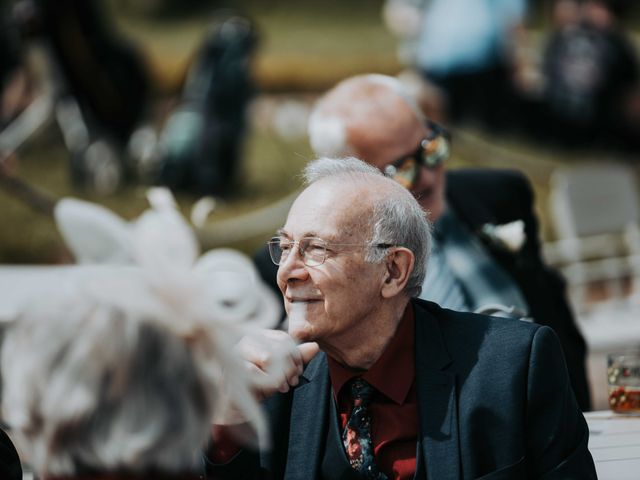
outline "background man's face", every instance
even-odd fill
[[[350,140],[355,156],[373,165],[382,170],[388,165],[415,152],[421,142],[428,133],[425,126],[422,126],[408,106],[404,112],[399,109],[397,113],[398,121],[394,128],[375,127],[365,132],[353,132]],[[435,221],[441,216],[445,208],[445,188],[444,167],[442,164],[432,169],[422,166],[417,180],[411,191],[423,208],[429,213],[429,221]]]
[[[278,284],[284,296],[285,308],[290,317],[289,334],[301,341],[318,341],[323,348],[330,347],[333,339],[353,336],[357,338],[360,326],[370,313],[374,312],[382,299],[380,293],[385,271],[384,263],[376,264],[364,262],[365,249],[357,246],[329,246],[326,259],[322,265],[310,267],[304,264],[295,248],[281,264],[278,271]],[[306,236],[322,238],[330,244],[363,244],[368,241],[369,227],[367,223],[371,211],[370,197],[366,188],[354,188],[353,182],[341,183],[324,180],[312,185],[299,196],[292,207],[282,232],[294,242]]]

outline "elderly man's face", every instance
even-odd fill
[[[366,328],[366,317],[377,309],[382,299],[381,291],[386,269],[384,263],[376,264],[364,262],[365,251],[364,245],[370,233],[367,221],[371,211],[371,195],[365,187],[355,188],[352,183],[347,184],[324,180],[312,185],[301,194],[292,206],[286,224],[282,230],[282,236],[291,241],[298,241],[305,237],[318,237],[328,242],[327,254],[323,264],[316,266],[306,266],[296,247],[292,249],[278,269],[278,284],[284,296],[285,307],[290,319],[289,333],[301,341],[318,341],[323,348],[331,347],[333,341],[359,335],[360,327]],[[336,244],[353,244],[348,246]]]
[[[419,122],[414,113],[408,108],[404,102],[399,102],[394,112],[395,125],[384,125],[374,124],[372,128],[357,130],[352,133],[350,140],[355,156],[375,166],[383,171],[386,166],[412,154],[417,150],[421,142],[428,134],[427,128]],[[444,166],[441,164],[434,168],[420,167],[416,181],[410,190],[420,204],[429,214],[429,221],[435,221],[441,216],[445,208],[445,187]]]

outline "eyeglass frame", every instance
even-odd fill
[[[434,169],[441,165],[449,156],[450,152],[451,135],[446,129],[434,121],[427,119],[424,124],[429,131],[428,135],[421,140],[416,150],[409,154],[386,165],[382,170],[385,176],[393,179],[404,186],[409,189],[414,187],[419,177],[417,173],[420,167],[423,166],[429,169]],[[402,182],[395,178],[403,165],[412,158],[415,162],[415,165],[412,179],[410,184]],[[446,142],[442,145],[443,152],[439,152],[439,148],[428,154],[428,148],[433,142],[438,140]]]
[[[292,247],[297,244],[298,248],[298,253],[303,262],[303,264],[309,267],[317,267],[323,265],[327,258],[327,247],[346,246],[352,246],[374,248],[382,248],[386,249],[395,247],[398,245],[386,243],[330,243],[320,237],[306,236],[296,241],[290,240]],[[307,261],[307,256],[306,249],[310,246],[304,247],[300,243],[306,240],[315,240],[322,242],[323,252],[321,261],[317,261],[310,265]],[[274,248],[279,248],[283,238],[275,235],[267,244],[271,261],[277,266],[281,266],[284,250],[280,249],[280,258],[277,262],[275,258]]]

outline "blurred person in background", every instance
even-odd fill
[[[452,311],[415,297],[421,292],[429,254],[430,228],[421,207],[409,191],[368,164],[354,158],[322,158],[308,164],[304,172],[306,187],[293,203],[284,225],[269,245],[272,261],[279,265],[277,279],[289,318],[288,333],[298,342],[316,342],[321,349],[302,372],[293,361],[277,375],[264,405],[274,434],[271,445],[262,445],[259,452],[248,449],[236,452],[225,464],[209,463],[209,472],[213,478],[332,478],[402,479],[543,478],[597,478],[587,445],[589,433],[570,386],[560,345],[551,328],[527,322]],[[244,352],[246,360],[258,370],[273,371],[268,352],[255,348]]]
[[[373,74],[352,77],[341,82],[322,97],[315,106],[309,121],[309,135],[313,150],[319,155],[344,156],[353,155],[375,166],[411,191],[427,214],[434,227],[434,248],[420,297],[454,310],[496,313],[496,307],[510,316],[532,318],[535,322],[552,327],[560,338],[575,395],[582,410],[590,410],[590,398],[585,367],[586,345],[577,327],[566,297],[564,280],[541,260],[538,223],[534,210],[534,199],[531,185],[522,173],[511,170],[467,169],[447,172],[445,163],[449,153],[448,138],[442,127],[426,119],[396,78]],[[256,252],[255,260],[265,281],[275,289],[277,268],[272,264],[267,248]]]
[[[524,0],[388,0],[382,12],[387,25],[393,33],[404,39],[400,53],[402,60],[411,64],[423,75],[428,85],[434,85],[438,89],[428,88],[434,104],[444,101],[446,117],[438,120],[449,122],[471,122],[494,128],[511,127],[513,117],[518,115],[515,81],[517,56],[515,51],[521,41],[527,4]]]
[[[530,131],[540,131],[547,138],[572,147],[598,146],[637,149],[640,145],[640,66],[635,48],[624,30],[621,20],[632,5],[628,0],[559,0],[554,7],[554,30],[547,44],[543,55],[542,76],[544,83],[540,98],[542,112],[531,117]]]
[[[153,180],[174,189],[182,189],[199,193],[220,196],[230,195],[236,190],[247,129],[247,108],[256,90],[252,75],[252,59],[258,44],[258,35],[256,26],[249,18],[230,11],[221,11],[211,23],[194,60],[188,70],[180,102],[168,118],[160,135],[158,147],[158,165]]]

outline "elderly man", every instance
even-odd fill
[[[341,82],[319,100],[310,118],[309,129],[311,145],[318,155],[340,156],[353,155],[373,165],[409,189],[434,223],[434,249],[421,297],[447,308],[465,311],[490,312],[499,306],[519,317],[526,316],[541,324],[551,326],[559,337],[564,352],[573,389],[582,410],[590,410],[590,399],[585,367],[586,347],[566,300],[563,280],[543,263],[539,250],[537,220],[533,211],[533,194],[527,179],[517,171],[479,169],[445,172],[444,160],[448,152],[446,135],[441,128],[426,119],[398,80],[384,75],[360,75]],[[496,226],[509,224],[513,227],[523,226],[524,240],[522,244],[505,242],[496,232]],[[265,249],[256,255],[256,262],[264,279],[275,285],[275,269]]]
[[[271,257],[279,265],[278,282],[290,319],[289,334],[299,342],[317,342],[322,351],[313,357],[301,375],[298,362],[310,344],[304,343],[280,373],[281,381],[262,388],[263,397],[279,391],[265,402],[274,438],[270,449],[257,452],[243,450],[225,465],[207,465],[213,478],[334,478],[404,479],[415,478],[448,479],[494,478],[595,478],[594,466],[587,448],[588,430],[570,387],[559,342],[550,328],[531,323],[442,309],[433,303],[417,299],[423,280],[430,241],[429,228],[421,208],[408,191],[367,164],[355,159],[322,159],[311,163],[306,170],[308,186],[297,198],[280,233],[270,244]],[[244,351],[249,366],[273,374],[268,355],[263,351]]]

